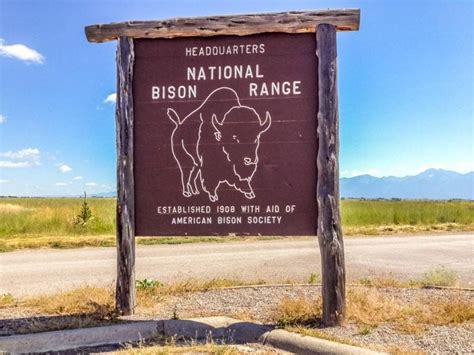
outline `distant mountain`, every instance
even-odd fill
[[[416,199],[467,199],[474,200],[474,172],[463,174],[451,171],[440,169],[429,169],[417,175],[402,177],[396,177],[392,176],[379,178],[369,175],[363,175],[350,178],[341,178],[340,183],[341,197],[350,198],[393,198]]]
[[[92,194],[91,197],[99,197],[108,198],[117,197],[117,193],[114,191],[110,191],[112,192],[105,192]]]
[[[349,178],[341,178],[340,183],[341,197],[348,198],[380,198],[427,199],[465,199],[474,200],[474,172],[463,174],[451,171],[440,169],[429,169],[417,175],[402,177],[397,177],[391,176],[378,178],[370,175],[362,175]],[[118,196],[115,191],[92,194],[90,197],[98,197],[109,198]]]

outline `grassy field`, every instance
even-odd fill
[[[463,201],[459,200],[445,201],[415,200],[353,200],[342,200],[341,209],[343,230],[346,235],[363,234],[367,235],[376,234],[409,233],[439,231],[474,231],[474,201]]]
[[[84,224],[77,222],[77,216],[81,211],[83,199],[65,198],[0,198],[0,251],[8,251],[23,248],[37,248],[42,247],[65,248],[88,246],[115,246],[115,199],[97,198],[87,199],[94,219]],[[474,201],[406,201],[342,200],[342,222],[345,235],[370,235],[443,231],[474,231]],[[202,237],[198,238],[183,237],[179,238],[138,238],[138,244],[171,244],[207,241],[208,242],[223,242],[224,238],[214,237]],[[237,240],[240,238],[232,237],[224,240]]]

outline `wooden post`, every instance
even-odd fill
[[[326,326],[333,326],[341,324],[345,316],[345,269],[343,240],[340,220],[339,201],[339,165],[338,161],[339,149],[339,136],[337,78],[337,55],[336,32],[335,26],[327,24],[321,24],[316,27],[316,52],[318,60],[318,85],[319,105],[317,119],[318,152],[317,157],[317,192],[318,214],[317,232],[320,248],[322,268],[322,286],[323,308],[322,322]]]
[[[116,297],[116,310],[123,315],[133,315],[135,304],[135,223],[133,153],[133,125],[134,121],[132,83],[133,78],[134,50],[133,39],[128,37],[120,37],[118,41],[117,54],[117,92],[116,115],[117,162],[117,207],[116,214],[117,264]]]

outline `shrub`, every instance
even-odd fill
[[[320,278],[318,273],[313,273],[315,272],[311,273],[308,281],[309,284],[316,284],[320,282]]]
[[[81,210],[80,214],[79,214],[75,217],[73,222],[75,226],[76,225],[84,226],[86,225],[94,220],[94,217],[92,216],[92,212],[87,202],[87,197],[85,191],[84,193],[84,199]]]
[[[425,273],[421,281],[422,285],[427,286],[441,286],[452,287],[458,285],[459,278],[457,273],[453,270],[448,269],[443,266],[439,266]]]
[[[157,287],[161,287],[164,285],[163,284],[155,280],[146,278],[142,280],[136,280],[136,285],[137,289],[145,290],[149,289],[153,289]]]

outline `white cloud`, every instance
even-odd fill
[[[65,164],[61,164],[63,165],[60,165],[58,169],[59,169],[60,172],[65,173],[72,171],[72,168],[69,166]]]
[[[0,124],[2,124],[6,122],[7,121],[6,117],[0,114]]]
[[[0,184],[2,184],[9,183],[11,181],[4,179],[0,179]]]
[[[6,158],[9,160],[0,160],[0,167],[3,168],[13,168],[11,169],[20,168],[28,168],[34,166],[40,165],[40,153],[39,149],[35,148],[27,148],[16,151],[12,151],[0,152],[0,157]]]
[[[5,161],[0,161],[0,168],[26,168],[30,167],[34,165],[34,163],[30,162],[23,162]]]
[[[34,160],[39,159],[40,153],[39,149],[35,148],[27,148],[20,150],[16,151],[12,151],[0,152],[0,156],[3,157],[11,159],[32,159]]]
[[[96,187],[97,185],[97,183],[93,182],[89,182],[85,184],[86,186],[91,187]]]
[[[75,180],[81,180],[84,178],[81,176],[76,176],[72,179]]]
[[[62,182],[59,182],[55,183],[55,186],[66,186],[69,184]]]
[[[117,94],[115,93],[111,93],[113,94],[108,95],[104,101],[104,103],[113,104],[117,103],[116,102],[116,100]]]
[[[43,64],[44,60],[44,56],[35,50],[28,47],[22,44],[18,44],[6,45],[4,40],[0,38],[0,55],[6,57],[15,58],[26,62],[30,62],[38,64]]]

